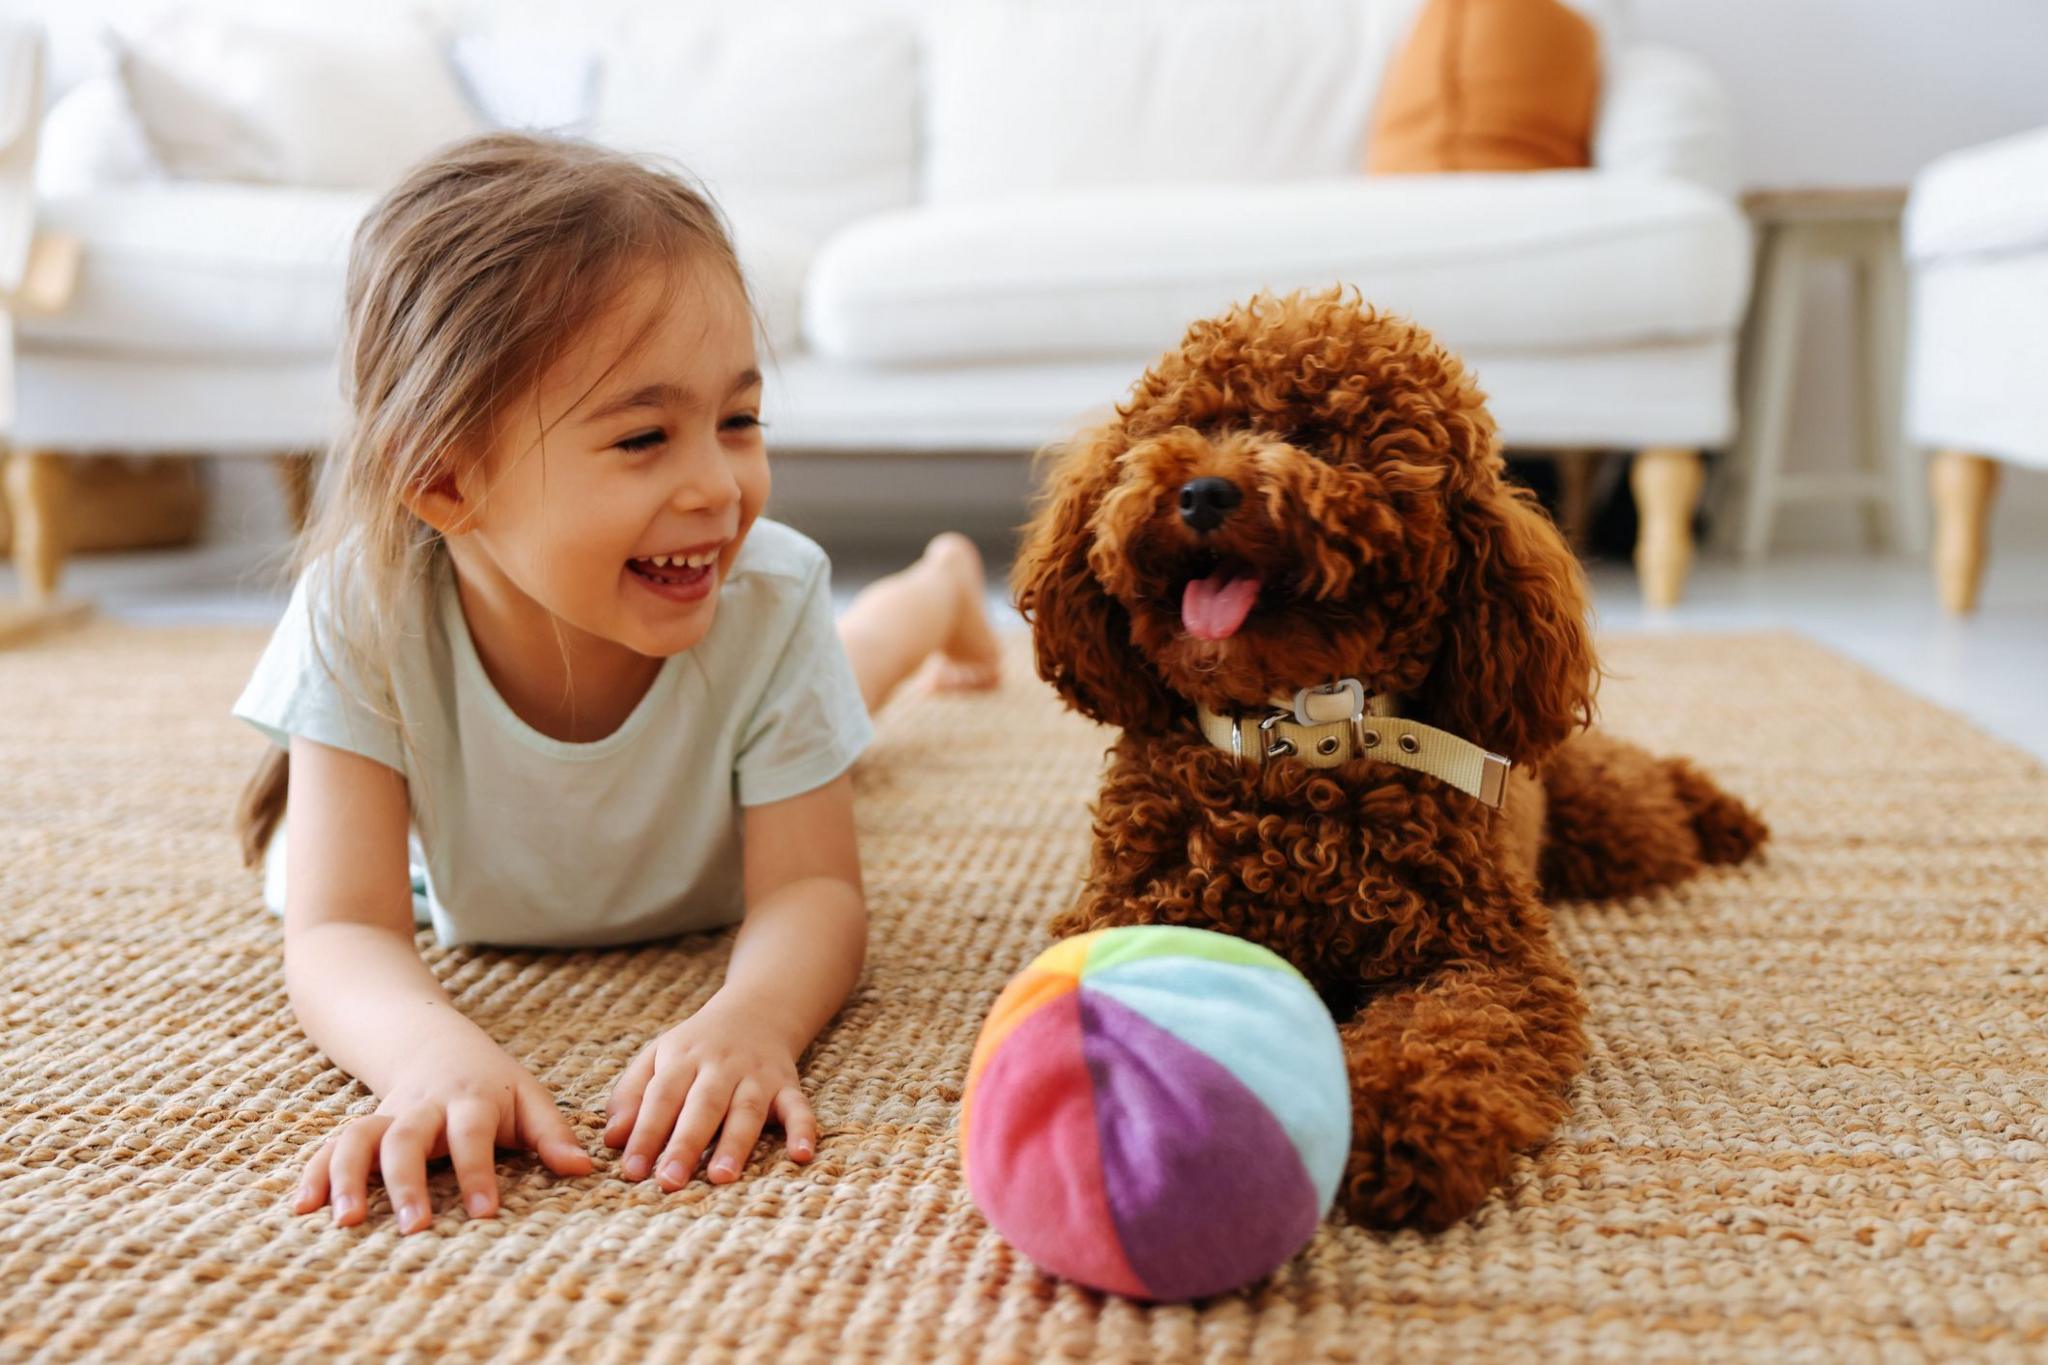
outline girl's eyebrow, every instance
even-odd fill
[[[670,382],[659,382],[647,385],[603,403],[579,420],[584,423],[592,423],[636,408],[649,407],[683,406],[691,399],[689,391]],[[728,398],[762,382],[762,376],[758,368],[750,368],[738,374],[724,395]]]

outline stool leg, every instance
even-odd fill
[[[1933,564],[1942,603],[1950,613],[1967,614],[1975,610],[1987,549],[1986,531],[1999,473],[1996,461],[1963,451],[1941,451],[1934,458],[1930,472],[1930,485],[1935,507],[1935,527]]]
[[[1765,248],[1751,349],[1745,372],[1738,459],[1745,485],[1739,550],[1746,561],[1759,561],[1767,551],[1790,420],[1805,279],[1806,250],[1795,227],[1782,225],[1772,229]]]
[[[1692,517],[1704,478],[1697,450],[1677,448],[1652,448],[1638,452],[1630,469],[1630,485],[1638,508],[1639,528],[1634,558],[1644,597],[1653,606],[1663,608],[1675,606],[1681,599],[1692,556]]]
[[[68,537],[67,513],[70,469],[63,456],[48,451],[14,450],[6,456],[4,487],[13,517],[13,558],[25,602],[39,606],[53,600]]]
[[[1865,251],[1847,261],[1851,288],[1850,310],[1854,352],[1851,381],[1853,393],[1849,427],[1857,469],[1870,477],[1885,476],[1888,491],[1890,464],[1884,453],[1886,423],[1880,410],[1880,384],[1874,371],[1879,354],[1873,338],[1873,294],[1877,262]],[[1891,497],[1880,498],[1873,492],[1866,492],[1858,499],[1866,549],[1885,551],[1891,526],[1888,514]]]
[[[1874,446],[1872,471],[1891,486],[1889,530],[1892,544],[1902,552],[1924,554],[1928,544],[1918,452],[1911,448],[1904,435],[1904,390],[1907,284],[1899,233],[1894,227],[1883,234],[1864,262],[1859,319],[1867,428]]]

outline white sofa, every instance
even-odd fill
[[[470,89],[517,93],[491,110],[497,121],[569,121],[606,142],[679,155],[725,204],[762,307],[775,364],[767,401],[772,443],[784,451],[1020,457],[1109,405],[1189,321],[1254,291],[1354,283],[1369,301],[1412,314],[1475,365],[1511,446],[1532,450],[1635,449],[1645,532],[1638,558],[1654,600],[1675,601],[1684,575],[1701,451],[1730,437],[1734,342],[1747,291],[1747,225],[1733,202],[1732,132],[1717,82],[1686,54],[1629,42],[1616,0],[1581,0],[1602,28],[1607,68],[1592,170],[1551,173],[1367,178],[1358,170],[1382,67],[1403,38],[1420,0],[1128,0],[768,7],[726,17],[588,17],[595,79],[577,62],[535,60],[560,35],[520,7],[436,6],[467,53]],[[71,88],[46,125],[43,225],[84,239],[86,269],[70,309],[21,329],[17,445],[47,454],[102,449],[260,454],[317,449],[335,421],[340,287],[348,235],[376,189],[181,181],[136,163],[113,76]]]
[[[1949,611],[1972,612],[1987,558],[1986,532],[1999,472],[2004,463],[2048,471],[2048,225],[2048,128],[1945,155],[1915,177],[1903,230],[1913,284],[1909,358],[1908,428],[1917,443],[1932,450],[1931,480],[1936,512],[1935,567],[1940,594]]]

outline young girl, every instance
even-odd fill
[[[870,736],[869,712],[928,658],[939,686],[990,686],[996,665],[977,556],[963,537],[940,536],[915,565],[864,592],[835,633],[825,556],[810,540],[759,516],[769,491],[752,312],[732,247],[713,208],[677,178],[587,143],[496,133],[462,143],[421,166],[377,205],[356,235],[348,272],[344,378],[352,419],[336,450],[290,606],[234,711],[284,746],[253,779],[239,816],[246,852],[266,862],[266,899],[283,913],[287,990],[307,1036],[379,1097],[376,1113],[346,1123],[306,1165],[295,1206],[352,1225],[366,1217],[370,1173],[380,1173],[403,1232],[430,1224],[426,1163],[446,1153],[471,1216],[496,1211],[495,1147],[530,1147],[557,1174],[586,1174],[593,1162],[542,1085],[452,1005],[413,947],[416,922],[431,923],[440,942],[580,946],[622,943],[742,921],[723,985],[701,1009],[646,1043],[612,1088],[604,1141],[623,1150],[624,1175],[680,1188],[707,1155],[711,1181],[735,1180],[769,1118],[780,1122],[795,1161],[814,1155],[817,1125],[798,1083],[796,1059],[845,999],[862,966],[866,925],[847,770]]]

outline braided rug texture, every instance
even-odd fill
[[[2041,1359],[2048,1355],[2048,773],[2025,755],[1795,636],[1610,639],[1604,723],[1661,749],[1693,754],[1774,824],[1768,860],[1633,903],[1559,908],[1558,930],[1591,998],[1591,1062],[1563,1131],[1466,1224],[1434,1238],[1328,1224],[1302,1256],[1250,1291],[1193,1305],[1141,1306],[1043,1278],[985,1225],[963,1189],[953,1132],[977,1024],[1083,871],[1089,800],[1106,734],[1059,711],[1014,640],[1002,699],[899,701],[857,775],[874,925],[866,980],[803,1067],[826,1136],[814,1165],[795,1167],[772,1134],[739,1184],[670,1194],[622,1181],[608,1152],[592,1176],[567,1182],[508,1155],[499,1219],[465,1220],[446,1169],[435,1175],[436,1223],[400,1239],[380,1195],[367,1225],[345,1231],[285,1209],[302,1158],[369,1098],[305,1042],[281,986],[279,930],[231,849],[225,813],[261,743],[225,716],[261,645],[255,633],[95,626],[0,653],[0,1360],[762,1359],[1651,1360]],[[725,936],[610,952],[427,951],[460,1006],[535,1069],[595,1151],[608,1087],[641,1042],[706,999],[722,975]]]

